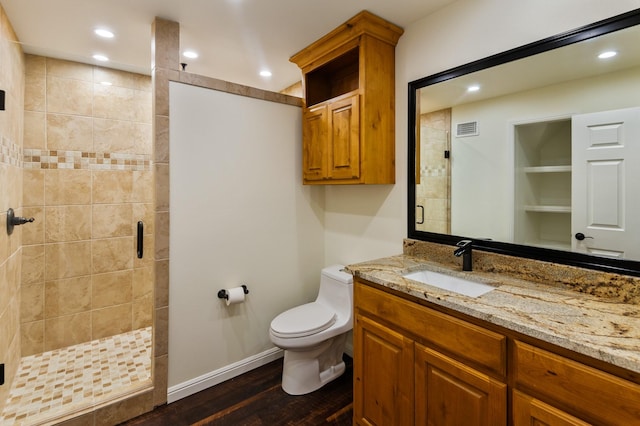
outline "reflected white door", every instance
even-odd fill
[[[630,108],[573,116],[572,122],[572,216],[573,250],[601,256],[640,260],[640,108]]]

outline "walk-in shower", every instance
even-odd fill
[[[24,105],[19,114],[12,112],[12,126],[23,126],[13,141],[4,137],[0,168],[0,178],[9,177],[19,188],[0,187],[0,199],[12,201],[13,217],[24,217],[26,222],[0,238],[0,274],[10,302],[0,307],[0,329],[13,337],[0,344],[1,363],[6,363],[6,383],[0,387],[0,424],[30,425],[54,422],[73,417],[152,387],[151,363],[153,330],[154,288],[153,240],[154,224],[152,150],[152,90],[150,77],[73,62],[32,55],[10,55],[9,62],[19,71],[23,60],[24,78]],[[6,104],[15,108],[16,102]]]

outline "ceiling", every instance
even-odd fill
[[[640,25],[632,27],[542,53],[462,76],[420,89],[420,106],[422,114],[472,102],[475,102],[552,85],[631,69],[640,68],[640,52],[637,47],[640,36]],[[615,57],[602,60],[596,56],[605,51],[614,51],[618,53]],[[466,89],[474,84],[480,86],[480,91],[471,93]]]
[[[181,30],[181,52],[188,49],[198,52],[198,59],[181,58],[187,65],[186,71],[267,90],[278,91],[300,80],[299,69],[288,58],[364,9],[382,17],[403,28],[455,0],[169,0],[0,0],[25,52],[50,57],[100,65],[149,75],[151,60],[151,24],[156,16],[178,22]],[[95,36],[93,32],[97,28],[107,28],[116,34],[114,38],[107,40]],[[105,55],[110,59],[108,63],[98,62],[92,56],[97,53]],[[272,71],[272,77],[262,77],[258,74],[263,68]]]

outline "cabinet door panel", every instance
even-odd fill
[[[326,106],[308,108],[304,113],[303,136],[303,176],[305,180],[320,180],[326,177],[327,173],[327,154],[325,148],[325,143],[328,123]]]
[[[516,340],[514,346],[514,380],[515,386],[538,398],[552,403],[569,412],[577,413],[596,423],[625,426],[640,425],[640,385],[609,374],[575,361]]]
[[[360,175],[360,152],[358,95],[357,95],[329,104],[329,130],[330,134],[329,149],[330,168],[329,172],[331,179],[357,179]]]
[[[590,424],[574,417],[556,408],[551,406],[520,392],[515,390],[513,394],[513,426],[589,426]]]
[[[497,426],[506,424],[506,384],[497,381],[471,368],[422,345],[416,344],[415,397],[415,414],[416,424],[437,426],[460,425],[470,426],[475,425]]]
[[[413,370],[414,356],[412,340],[377,323],[361,315],[357,315],[354,336],[354,417],[357,425],[389,425],[400,426],[413,424]]]

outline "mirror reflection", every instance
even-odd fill
[[[556,49],[419,88],[415,98],[415,195],[415,231],[463,236],[580,253],[615,259],[640,260],[640,218],[638,200],[640,189],[640,53],[637,48],[640,27],[631,27]]]

